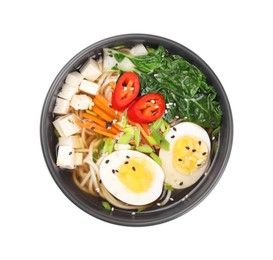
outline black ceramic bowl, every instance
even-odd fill
[[[178,217],[189,211],[204,199],[218,182],[227,164],[231,150],[233,135],[233,123],[231,110],[227,96],[220,82],[217,77],[208,65],[198,56],[189,49],[178,43],[168,39],[153,35],[137,34],[128,34],[108,38],[91,45],[79,53],[68,62],[59,73],[52,84],[45,99],[41,117],[40,133],[42,149],[47,166],[53,178],[59,187],[68,198],[76,205],[84,211],[97,218],[115,224],[131,226],[144,226],[162,223]],[[177,195],[173,203],[161,208],[152,209],[142,212],[138,212],[134,215],[127,211],[116,209],[112,212],[108,211],[103,208],[100,200],[91,196],[78,189],[73,182],[71,175],[60,170],[56,165],[56,146],[57,140],[54,134],[52,122],[53,120],[52,111],[55,104],[56,97],[68,73],[75,70],[91,56],[95,55],[105,47],[110,47],[120,45],[126,45],[131,46],[139,43],[143,43],[151,47],[155,46],[162,45],[171,53],[180,55],[200,69],[205,74],[208,83],[214,86],[218,94],[218,99],[221,105],[223,116],[220,134],[219,148],[215,155],[210,167],[208,173],[199,183]]]

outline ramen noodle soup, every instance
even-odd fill
[[[68,74],[57,97],[53,112],[54,118],[53,124],[55,133],[58,139],[56,165],[71,174],[76,186],[83,191],[99,199],[106,210],[122,209],[131,211],[147,209],[153,207],[161,207],[173,201],[176,193],[185,190],[199,182],[207,173],[217,145],[222,116],[221,110],[214,87],[208,84],[204,75],[199,69],[180,56],[171,54],[162,45],[155,48],[138,44],[130,48],[125,46],[117,46],[103,49],[98,55],[91,57],[76,70]]]

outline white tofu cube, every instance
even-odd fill
[[[71,100],[70,105],[71,106],[76,110],[82,110],[91,109],[92,107],[92,99],[88,96],[84,94],[80,94],[82,95],[74,95]]]
[[[64,115],[68,113],[69,109],[69,105],[70,105],[69,101],[61,98],[57,98],[56,101],[55,106],[53,110],[53,113],[59,115]]]
[[[134,56],[138,56],[147,55],[148,53],[148,52],[144,45],[142,44],[138,44],[134,46],[130,51],[130,53]]]
[[[72,146],[74,148],[83,148],[80,141],[80,136],[78,135],[71,135],[73,136],[65,137],[60,137],[58,141],[59,141],[59,145],[62,146]]]
[[[75,153],[74,158],[74,162],[75,166],[82,165],[83,163],[83,153]]]
[[[74,169],[75,167],[75,156],[73,147],[69,146],[59,146],[58,150],[57,163],[56,163],[58,167],[69,169]]]
[[[124,58],[118,65],[118,68],[123,71],[132,71],[135,67],[135,66],[128,58]]]
[[[79,90],[88,94],[93,95],[97,95],[99,91],[100,86],[97,84],[93,82],[87,80],[83,80],[80,85]]]
[[[76,71],[69,73],[66,78],[65,83],[71,86],[71,87],[78,88],[80,84],[83,79],[83,75],[80,73]]]
[[[58,95],[58,97],[65,99],[69,101],[71,101],[73,94],[74,96],[77,92],[78,94],[78,86],[77,88],[73,87],[72,87],[69,85],[65,83],[66,84],[63,84],[62,88]]]
[[[53,122],[54,127],[56,128],[59,133],[61,137],[68,137],[77,133],[82,129],[75,123],[76,117],[74,114],[69,114],[65,116],[63,116],[59,118]]]
[[[80,72],[83,76],[85,78],[91,81],[95,81],[102,73],[99,68],[97,63],[94,59],[90,58],[82,67],[80,70]]]

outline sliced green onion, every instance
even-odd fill
[[[162,125],[164,125],[164,120],[161,118],[157,119],[159,120],[154,121],[151,125],[151,129],[154,130],[159,130],[157,129],[161,128]]]
[[[167,136],[166,135],[170,130],[170,125],[166,123],[165,130],[163,133],[163,136]]]
[[[153,137],[151,136],[147,136],[147,138],[146,138],[148,142],[152,145],[157,145],[157,143]]]
[[[165,150],[169,151],[170,147],[170,144],[165,138],[162,142],[161,140],[160,147],[161,148]]]
[[[58,129],[54,128],[54,133],[58,139],[61,137],[61,136],[57,130]]]
[[[140,129],[139,128],[135,128],[134,134],[135,144],[137,146],[139,146],[140,142]]]
[[[127,113],[124,113],[122,123],[122,128],[126,128],[127,122],[128,122]]]
[[[99,157],[99,155],[98,151],[94,151],[93,154],[93,159],[95,163],[96,163]]]
[[[126,127],[123,129],[126,134],[130,134],[134,135],[135,127],[131,126],[130,127]]]
[[[165,189],[170,191],[174,190],[173,189],[172,185],[168,184],[165,184]]]
[[[169,150],[170,143],[169,145],[169,143],[161,133],[158,132],[160,131],[154,130],[152,131],[152,135],[155,140],[156,144],[160,145],[160,149],[161,148],[165,150]]]
[[[114,149],[117,151],[126,150],[131,150],[131,145],[127,144],[118,144],[118,143],[114,145]]]
[[[162,162],[160,158],[153,152],[151,154],[150,152],[150,157],[159,165],[161,166]]]
[[[120,138],[119,136],[118,143],[119,144],[128,144],[131,140],[133,137],[133,135],[131,134],[123,134]]]
[[[149,146],[145,146],[147,145],[143,146],[140,146],[136,149],[140,152],[145,153],[152,153],[153,151],[153,149]]]
[[[105,153],[107,153],[109,154],[113,152],[114,148],[114,146],[115,140],[111,138],[106,138],[104,144],[102,151],[103,155]]]
[[[103,204],[104,209],[109,210],[111,210],[111,208],[110,204],[106,201],[102,201],[102,206]]]
[[[102,139],[99,144],[97,149],[100,154],[101,152],[102,151],[104,146],[104,142],[103,139]]]
[[[164,136],[161,134],[156,130],[152,130],[151,135],[152,133],[152,136],[154,139],[156,143],[156,144],[160,144],[160,141],[164,139]]]

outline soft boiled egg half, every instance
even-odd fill
[[[161,195],[163,187],[164,177],[163,171],[158,164],[145,154],[136,151],[128,150],[123,150],[119,151],[116,151],[105,157],[100,166],[100,176],[102,183],[109,192],[118,199],[126,203],[133,205],[146,205],[156,200]]]
[[[165,137],[170,144],[170,148],[169,151],[161,149],[159,155],[162,161],[162,167],[165,174],[165,182],[171,185],[176,189],[182,189],[190,186],[197,182],[207,169],[209,164],[209,157],[211,148],[210,139],[206,131],[201,127],[193,123],[187,122],[183,122],[176,125],[169,131]]]

